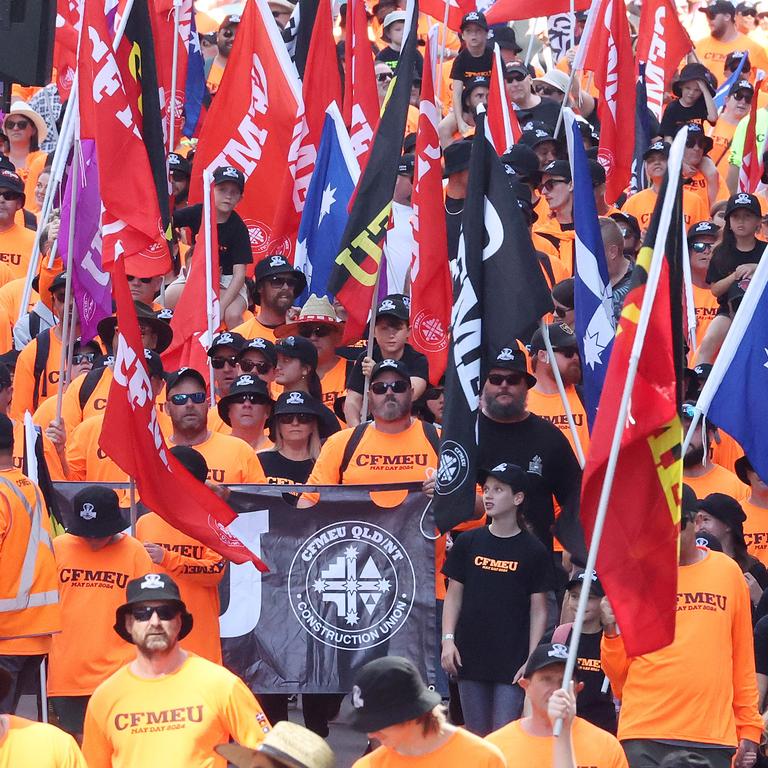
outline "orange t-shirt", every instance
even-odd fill
[[[56,727],[47,723],[36,722],[14,715],[6,715],[9,719],[9,729],[0,742],[0,768],[17,768],[21,766],[36,766],[40,768],[88,768],[82,754],[73,737]]]
[[[21,314],[21,303],[25,282],[25,278],[15,278],[2,284],[0,288],[0,305],[7,313],[12,325],[18,320]],[[26,311],[30,311],[33,307],[40,299],[40,295],[33,290],[30,293],[28,305]],[[4,272],[3,268],[8,266],[0,264],[0,275]]]
[[[559,428],[567,438],[576,454],[575,443],[559,393],[547,394],[539,391],[534,387],[528,391],[527,410],[545,419]],[[584,456],[588,454],[590,439],[585,409],[574,387],[566,387],[566,394],[573,416],[576,429]]]
[[[648,227],[658,197],[657,193],[653,188],[649,187],[629,197],[622,207],[622,211],[635,216],[643,233]],[[709,220],[709,208],[698,195],[683,187],[683,212],[686,228],[699,221]]]
[[[602,666],[610,680],[614,693],[622,699],[617,735],[619,739],[662,739],[691,741],[735,747],[738,740],[745,738],[759,743],[763,726],[758,707],[749,589],[737,563],[722,553],[703,549],[704,557],[699,562],[677,568],[677,605],[674,641],[670,645],[647,655],[627,657],[621,635],[609,639],[604,633],[601,648]]]
[[[80,392],[87,373],[81,374],[70,383],[62,398],[62,416],[68,433],[74,430],[80,423],[94,415],[103,414],[105,409],[110,387],[113,379],[112,368],[106,367],[104,371],[84,406],[80,407]]]
[[[710,461],[708,472],[698,477],[694,477],[684,474],[683,482],[691,487],[699,500],[712,493],[722,493],[730,496],[739,501],[748,498],[750,491],[749,486],[744,485],[734,473],[715,463]]]
[[[128,476],[101,449],[98,444],[104,417],[103,413],[88,418],[76,427],[68,438],[67,443],[67,462],[69,470],[69,479],[73,481],[104,482],[127,482]]]
[[[88,696],[106,679],[135,656],[134,648],[118,636],[112,627],[116,609],[125,602],[125,587],[129,581],[152,571],[152,562],[141,543],[127,534],[118,534],[119,538],[98,551],[93,550],[86,539],[66,533],[55,538],[53,543],[56,562],[62,611],[62,632],[54,636],[49,657],[48,694],[54,696]]]
[[[710,156],[715,164],[722,179],[725,180],[728,174],[730,150],[737,124],[726,122],[721,116],[713,128],[708,132],[713,141],[713,148],[710,152]]]
[[[232,331],[241,335],[248,340],[256,338],[262,338],[274,342],[276,342],[275,329],[262,324],[255,316],[253,318],[235,327]]]
[[[220,85],[221,80],[223,76],[225,68],[220,66],[214,61],[211,66],[208,77],[206,82],[206,86],[208,90],[212,95],[216,93]]]
[[[244,441],[229,435],[225,435],[215,432],[210,432],[208,438],[201,443],[191,446],[204,457],[209,468],[208,479],[221,484],[241,484],[262,482],[263,472],[252,448]],[[174,444],[169,439],[169,448]]]
[[[33,413],[41,402],[48,397],[57,394],[59,385],[59,373],[61,353],[61,342],[52,329],[48,335],[50,341],[47,359],[38,383],[38,401],[35,405],[33,394],[35,388],[34,367],[39,337],[35,338],[20,352],[16,365],[14,379],[14,389],[8,415],[15,420],[23,420],[24,414],[27,410]]]
[[[124,666],[98,687],[88,703],[85,720],[83,750],[89,768],[137,768],[141,766],[198,766],[208,768],[225,768],[228,762],[213,751],[215,746],[232,740],[247,747],[256,748],[270,729],[269,723],[254,696],[239,678],[224,668],[201,657],[191,654],[175,672],[158,678],[140,678],[131,671],[131,665]]]
[[[42,436],[43,444],[43,455],[52,481],[63,481],[67,479],[62,466],[61,459],[54,445],[44,433]],[[13,454],[13,466],[22,472],[25,452],[25,433],[24,424],[19,421],[14,421],[13,426],[14,441]]]
[[[33,231],[14,223],[11,227],[0,233],[0,263],[6,264],[10,268],[13,278],[25,278],[34,243],[35,235]]]
[[[215,406],[209,409],[207,420],[207,424],[208,428],[211,432],[215,432],[226,435],[231,435],[232,430],[231,427],[224,422],[219,415],[217,407]]]
[[[0,307],[0,354],[4,354],[12,349],[14,345],[13,336],[13,323],[7,311],[2,307]]]
[[[697,172],[687,183],[685,188],[689,190],[700,198],[704,206],[709,210],[709,194],[707,181],[703,173]],[[729,192],[724,180],[718,174],[718,186],[716,194],[716,201],[725,200],[729,197]]]
[[[553,765],[554,736],[538,736],[528,733],[523,724],[524,720],[517,719],[488,735],[485,740],[499,748],[510,766],[521,765],[540,768]],[[594,768],[628,768],[627,760],[623,749],[617,739],[610,733],[594,725],[581,717],[575,717],[571,729],[571,739],[575,766]]]
[[[385,746],[380,746],[371,753],[360,758],[353,764],[353,768],[403,768],[407,766],[413,768],[450,768],[454,766],[465,766],[473,768],[505,768],[507,764],[498,748],[462,728],[457,728],[451,737],[438,749],[421,756],[405,756]]]
[[[757,42],[745,35],[739,34],[735,40],[728,42],[715,39],[711,34],[695,43],[695,52],[701,62],[721,80],[725,62],[728,55],[734,51],[749,50],[749,59],[753,71],[759,68],[768,73],[768,58],[764,49]]]
[[[339,357],[334,367],[324,374],[321,379],[322,392],[323,396],[323,404],[332,411],[336,400],[346,394],[346,379],[347,363],[346,359]]]
[[[719,307],[718,301],[709,288],[702,288],[692,285],[693,295],[696,318],[696,343],[700,346],[703,339],[709,326],[716,315]]]
[[[748,500],[741,500],[741,505],[746,515],[746,519],[743,524],[744,536],[747,546],[748,553],[756,558],[768,567],[768,508],[761,507]]]
[[[219,554],[204,546],[200,542],[176,529],[153,512],[140,516],[137,522],[136,535],[140,541],[158,544],[166,550],[161,564],[152,564],[151,571],[170,574],[177,582],[185,605],[194,618],[193,629],[183,641],[185,649],[219,664],[222,662],[219,622],[220,604],[218,586],[224,575],[225,561]]]
[[[735,472],[735,461],[744,455],[744,448],[731,436],[720,428],[719,432],[720,444],[713,440],[711,457],[713,462],[723,467],[730,472]],[[748,488],[745,484],[743,488]]]

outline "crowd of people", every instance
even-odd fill
[[[587,155],[616,324],[666,175],[671,141],[686,126],[682,198],[696,327],[687,355],[683,428],[693,423],[696,403],[768,242],[768,174],[752,192],[739,187],[751,109],[756,99],[755,144],[767,170],[768,88],[768,7],[749,2],[678,0],[677,11],[694,44],[665,94],[660,121],[649,111],[650,141],[638,151],[647,185],[606,200],[606,172],[598,160],[600,92],[590,77],[571,71],[588,12],[575,13],[572,46],[560,53],[541,35],[523,48],[527,23],[490,25],[481,9],[465,13],[458,31],[441,30],[440,70],[436,74],[449,260],[458,256],[477,106],[488,103],[494,54],[498,45],[506,99],[522,130],[519,140],[501,158],[551,294],[554,314],[544,317],[551,352],[540,329],[529,339],[510,338],[484,366],[478,422],[479,467],[475,505],[463,511],[464,522],[435,540],[436,680],[423,681],[413,660],[388,655],[355,670],[352,690],[302,695],[303,727],[292,721],[289,695],[250,689],[222,664],[219,591],[227,560],[149,510],[129,529],[125,494],[111,489],[129,478],[99,446],[120,328],[114,315],[100,321],[96,338],[84,338],[57,246],[61,214],[40,220],[64,110],[55,85],[14,89],[0,140],[0,767],[133,768],[140,766],[289,766],[297,768],[428,766],[555,766],[559,768],[749,768],[766,763],[768,697],[768,485],[735,439],[711,422],[696,430],[684,456],[675,639],[671,646],[631,658],[598,574],[578,568],[553,533],[557,514],[578,492],[590,440],[575,319],[574,183],[560,116],[564,105],[574,110]],[[423,58],[419,53],[385,249],[387,287],[370,319],[372,340],[343,341],[347,310],[335,297],[307,292],[307,276],[281,253],[255,258],[252,233],[237,210],[248,179],[240,168],[221,164],[211,175],[219,252],[221,326],[206,350],[211,368],[167,370],[163,354],[174,341],[170,320],[186,289],[203,221],[203,205],[187,203],[197,139],[183,136],[167,158],[178,272],[148,277],[128,275],[160,428],[173,454],[194,477],[226,497],[226,484],[319,485],[418,483],[428,497],[434,492],[445,403],[444,379],[434,380],[427,357],[411,345],[412,189]],[[402,51],[406,16],[402,0],[380,0],[367,13],[379,102],[383,105]],[[197,14],[208,99],[215,99],[242,19],[228,8]],[[49,517],[41,488],[28,477],[24,420],[28,413],[42,435],[42,458],[51,480],[83,483],[66,530]],[[573,684],[562,686],[578,599],[585,585],[590,591]],[[326,739],[344,725],[368,735],[366,754],[336,758]],[[287,33],[294,7],[290,0],[269,0],[274,19]],[[340,69],[344,69],[346,2],[334,15]],[[15,714],[24,693],[41,700],[38,722]],[[289,497],[310,516],[318,493],[305,493]],[[639,4],[625,6],[633,36],[639,31]],[[30,271],[38,226],[41,266]],[[75,342],[63,355],[65,315]],[[421,13],[420,42],[434,20]],[[719,106],[717,88],[734,76]]]

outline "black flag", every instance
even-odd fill
[[[506,347],[513,346],[553,307],[549,290],[540,267],[524,218],[500,161],[485,134],[485,112],[480,107],[470,161],[469,178],[457,258],[452,264],[454,299],[452,314],[452,339],[446,373],[446,391],[440,459],[436,480],[434,511],[437,527],[444,532],[473,516],[477,470],[477,422],[480,390],[486,374],[486,364]]]

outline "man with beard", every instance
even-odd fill
[[[554,521],[553,494],[561,506],[576,498],[580,482],[580,466],[567,439],[559,429],[545,419],[527,411],[528,390],[537,384],[537,379],[527,372],[525,354],[514,341],[510,346],[502,348],[490,362],[490,368],[481,393],[481,412],[478,419],[479,439],[478,465],[490,467],[505,462],[516,464],[528,473],[529,484],[524,513],[535,534],[548,548],[552,547],[552,526]]]
[[[576,336],[569,326],[564,323],[554,323],[547,326],[555,360],[551,360],[546,348],[541,328],[535,332],[530,344],[531,368],[536,377],[536,384],[528,392],[528,410],[544,418],[562,431],[575,451],[574,440],[557,386],[552,365],[557,365],[574,420],[579,440],[584,453],[587,453],[590,438],[584,405],[576,389],[581,380],[581,364]]]
[[[735,474],[712,460],[712,441],[717,429],[711,422],[706,422],[706,445],[704,444],[701,428],[695,430],[683,460],[683,474],[685,483],[690,486],[698,498],[702,499],[712,493],[723,493],[740,501],[747,497],[748,491]],[[693,417],[695,404],[691,402],[683,404],[682,415],[683,433],[687,434]]]
[[[232,329],[247,339],[262,338],[275,342],[275,329],[287,322],[287,315],[294,302],[306,287],[306,278],[300,270],[294,268],[284,256],[277,254],[266,257],[257,263],[255,268],[256,300],[259,310],[253,318]]]
[[[136,658],[111,676],[96,689],[86,711],[83,751],[90,768],[119,768],[143,765],[209,766],[223,768],[227,761],[213,754],[215,746],[233,739],[247,746],[256,747],[271,728],[258,702],[242,681],[223,667],[184,650],[179,644],[192,628],[194,620],[181,599],[178,587],[169,575],[151,573],[127,583],[126,602],[117,609],[114,629],[121,638],[136,646]]]
[[[216,40],[217,52],[214,58],[206,62],[207,74],[206,86],[212,97],[217,91],[231,52],[241,20],[239,15],[234,14],[225,17],[216,34]]]

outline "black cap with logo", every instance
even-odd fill
[[[236,184],[242,194],[244,189],[245,179],[243,172],[233,166],[220,166],[214,170],[212,176],[213,186],[229,182]]]
[[[86,487],[77,493],[73,499],[73,523],[67,527],[67,532],[75,536],[86,538],[105,538],[110,537],[126,529],[128,525],[120,512],[118,496],[113,489],[95,485]]]

